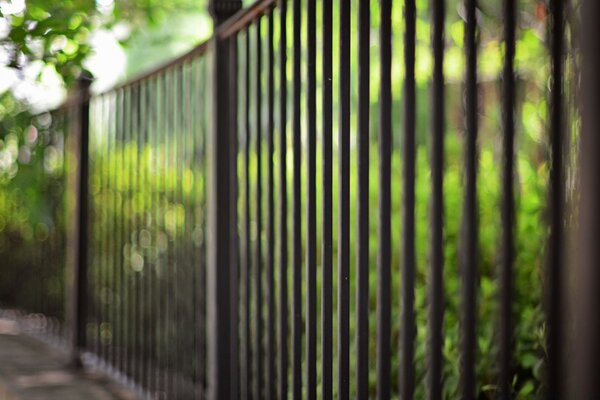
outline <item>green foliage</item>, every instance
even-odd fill
[[[42,0],[27,0],[24,9],[0,16],[8,22],[9,30],[6,36],[0,38],[0,44],[9,49],[7,66],[18,70],[35,61],[42,61],[46,67],[55,69],[64,80],[67,87],[71,86],[74,80],[80,73],[83,62],[90,53],[89,39],[94,30],[110,27],[116,23],[125,21],[134,30],[146,25],[158,23],[174,12],[186,12],[201,9],[204,5],[191,0],[164,1],[148,0],[132,0],[96,3],[92,0],[72,0],[64,1]],[[106,4],[104,7],[98,4]]]
[[[25,114],[21,113],[7,123],[16,123],[16,127],[0,141],[2,148],[2,168],[0,172],[0,256],[3,260],[0,284],[0,302],[12,305],[17,304],[26,309],[35,312],[42,312],[50,317],[63,318],[65,289],[64,276],[66,228],[65,199],[65,185],[64,134],[59,116],[54,121],[47,113],[24,121]]]
[[[10,29],[6,37],[0,38],[0,44],[10,49],[8,66],[17,70],[34,61],[40,60],[50,68],[54,68],[69,86],[78,74],[82,63],[89,53],[90,49],[86,41],[95,23],[95,3],[90,0],[73,0],[60,2],[44,0],[28,0],[23,11],[10,15],[2,15],[9,23]]]
[[[33,81],[40,82],[46,76],[57,76],[68,91],[72,88],[77,78],[85,71],[84,64],[93,51],[90,44],[90,40],[95,32],[104,29],[110,29],[119,24],[127,26],[130,33],[135,35],[142,30],[163,23],[169,15],[174,13],[205,12],[205,3],[192,0],[161,1],[153,0],[96,1],[91,0],[27,0],[22,3],[7,1],[1,2],[0,17],[1,26],[6,28],[6,32],[0,33],[0,47],[2,51],[0,66],[4,75],[11,75],[19,82]],[[30,104],[23,94],[15,95],[14,86],[2,88],[0,94],[0,139],[10,132],[27,126],[31,111],[39,112],[38,104]],[[128,37],[119,37],[122,44],[127,44]],[[26,72],[26,68],[33,65],[37,67]],[[34,77],[28,75],[31,70],[36,73]],[[13,119],[20,120],[14,124]],[[146,62],[143,67],[149,67]]]

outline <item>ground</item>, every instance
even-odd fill
[[[129,390],[111,381],[104,375],[97,371],[85,370],[78,370],[70,367],[67,354],[36,339],[19,332],[16,324],[12,321],[0,319],[0,400],[132,400],[137,397]]]

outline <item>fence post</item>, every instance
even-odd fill
[[[71,273],[71,294],[68,299],[69,303],[72,334],[71,339],[71,360],[73,365],[79,367],[81,363],[80,355],[86,344],[87,281],[88,253],[88,210],[89,192],[88,188],[89,174],[89,88],[92,82],[91,76],[85,73],[78,79],[74,101],[74,123],[70,131],[72,143],[73,159],[73,167],[71,171],[74,179],[72,187],[75,191],[72,216],[72,222],[69,243],[71,255],[70,263]]]
[[[600,77],[598,73],[600,66],[600,55],[597,50],[597,38],[600,33],[600,3],[596,0],[583,0],[581,4],[581,33],[580,39],[582,43],[581,110],[580,157],[580,180],[578,190],[578,204],[579,222],[578,231],[573,242],[571,270],[572,284],[568,291],[570,312],[568,326],[564,318],[565,329],[571,329],[569,341],[565,341],[570,360],[568,367],[569,393],[561,398],[585,399],[600,398],[600,381],[597,374],[600,369],[600,317],[598,307],[600,303],[600,247],[597,240],[600,235],[600,116],[598,112],[600,105]]]
[[[209,10],[213,19],[215,30],[212,46],[212,125],[208,135],[208,179],[207,273],[206,286],[207,300],[207,378],[209,399],[230,399],[237,398],[238,390],[237,342],[237,146],[236,94],[237,54],[235,37],[220,39],[216,33],[219,25],[241,8],[241,0],[211,0]]]

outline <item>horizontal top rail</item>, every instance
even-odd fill
[[[155,67],[141,73],[128,80],[117,85],[111,88],[98,93],[88,95],[84,100],[89,100],[93,97],[100,97],[125,89],[134,87],[145,81],[150,80],[163,73],[182,65],[196,57],[204,55],[210,47],[213,39],[224,40],[240,32],[247,27],[258,18],[264,15],[277,5],[277,0],[258,0],[248,7],[244,8],[237,12],[218,27],[216,29],[211,38],[197,45],[187,52]],[[82,99],[78,96],[69,95],[65,101],[61,105],[54,109],[46,112],[59,112],[63,109],[67,109],[78,104]]]
[[[109,91],[122,89],[134,86],[146,80],[151,79],[159,74],[181,65],[194,58],[205,54],[210,44],[209,40],[201,43],[193,48],[189,51],[158,66],[140,74],[129,80],[115,87]]]
[[[277,0],[258,0],[250,6],[240,10],[218,27],[211,38],[197,45],[187,52],[136,76],[131,79],[103,92],[96,94],[96,96],[100,96],[108,94],[112,92],[136,86],[142,82],[153,78],[158,75],[171,69],[181,65],[195,57],[204,55],[208,50],[211,45],[211,41],[215,38],[223,40],[232,36],[246,28],[255,20],[263,15],[276,6]]]
[[[240,10],[218,27],[215,33],[215,37],[222,40],[230,37],[238,33],[249,26],[256,19],[264,15],[270,10],[276,6],[277,2],[276,0],[258,0],[250,6]]]
[[[210,39],[203,42],[193,48],[189,51],[183,54],[138,75],[129,80],[103,92],[96,94],[96,96],[102,96],[112,92],[136,86],[144,81],[152,79],[160,74],[185,63],[195,57],[204,55],[207,51],[210,45]]]

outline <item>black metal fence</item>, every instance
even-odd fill
[[[197,94],[209,91],[205,46],[176,63],[137,81],[92,98],[90,106],[90,153],[91,211],[89,231],[88,298],[86,349],[129,379],[152,393],[166,393],[169,398],[198,398],[204,387],[205,299],[205,221],[206,217],[205,182],[205,142],[209,101]]]
[[[584,113],[570,103],[585,78],[594,83],[597,57],[585,41],[582,65],[577,41],[573,37],[581,5],[554,0],[537,6],[548,12],[548,88],[541,91],[549,106],[545,128],[548,153],[535,169],[522,167],[518,143],[521,91],[530,90],[514,64],[519,23],[517,1],[504,0],[501,10],[502,68],[499,91],[481,80],[478,47],[484,22],[475,0],[462,1],[456,15],[463,20],[464,77],[458,83],[445,80],[446,3],[435,0],[423,11],[412,0],[371,2],[262,0],[239,12],[240,4],[214,0],[210,7],[217,25],[213,39],[163,67],[108,92],[90,97],[82,90],[69,107],[74,140],[71,191],[63,192],[62,162],[42,173],[54,203],[45,235],[35,232],[39,253],[23,255],[18,272],[40,270],[40,274],[1,277],[3,303],[63,321],[64,271],[66,222],[75,221],[71,241],[72,335],[75,356],[104,367],[151,398],[433,398],[560,398],[579,390],[577,398],[592,398],[599,393],[594,375],[582,372],[596,365],[598,318],[593,300],[598,286],[594,240],[598,231],[597,170],[593,165],[597,116],[586,111],[598,104],[596,91],[583,98]],[[38,116],[45,157],[62,161],[65,136],[59,112]],[[430,14],[431,73],[420,83],[416,73],[419,14]],[[577,185],[567,186],[569,174],[579,177],[578,145],[580,139],[592,156],[581,160],[582,195]],[[38,297],[23,296],[6,282],[39,285]],[[532,212],[518,200],[535,195],[540,201]],[[60,196],[76,199],[67,220]],[[580,236],[573,232],[578,211],[585,219]],[[461,110],[449,110],[447,98],[458,98]],[[599,14],[594,1],[582,2],[593,16]],[[586,321],[590,328],[567,329],[574,321]],[[586,38],[598,30],[585,17]],[[482,121],[493,106],[499,118]],[[423,126],[418,113],[428,114],[429,122]],[[495,185],[483,180],[496,173]],[[482,102],[482,92],[496,102]],[[573,342],[573,358],[565,355]],[[428,155],[418,152],[426,144]]]

